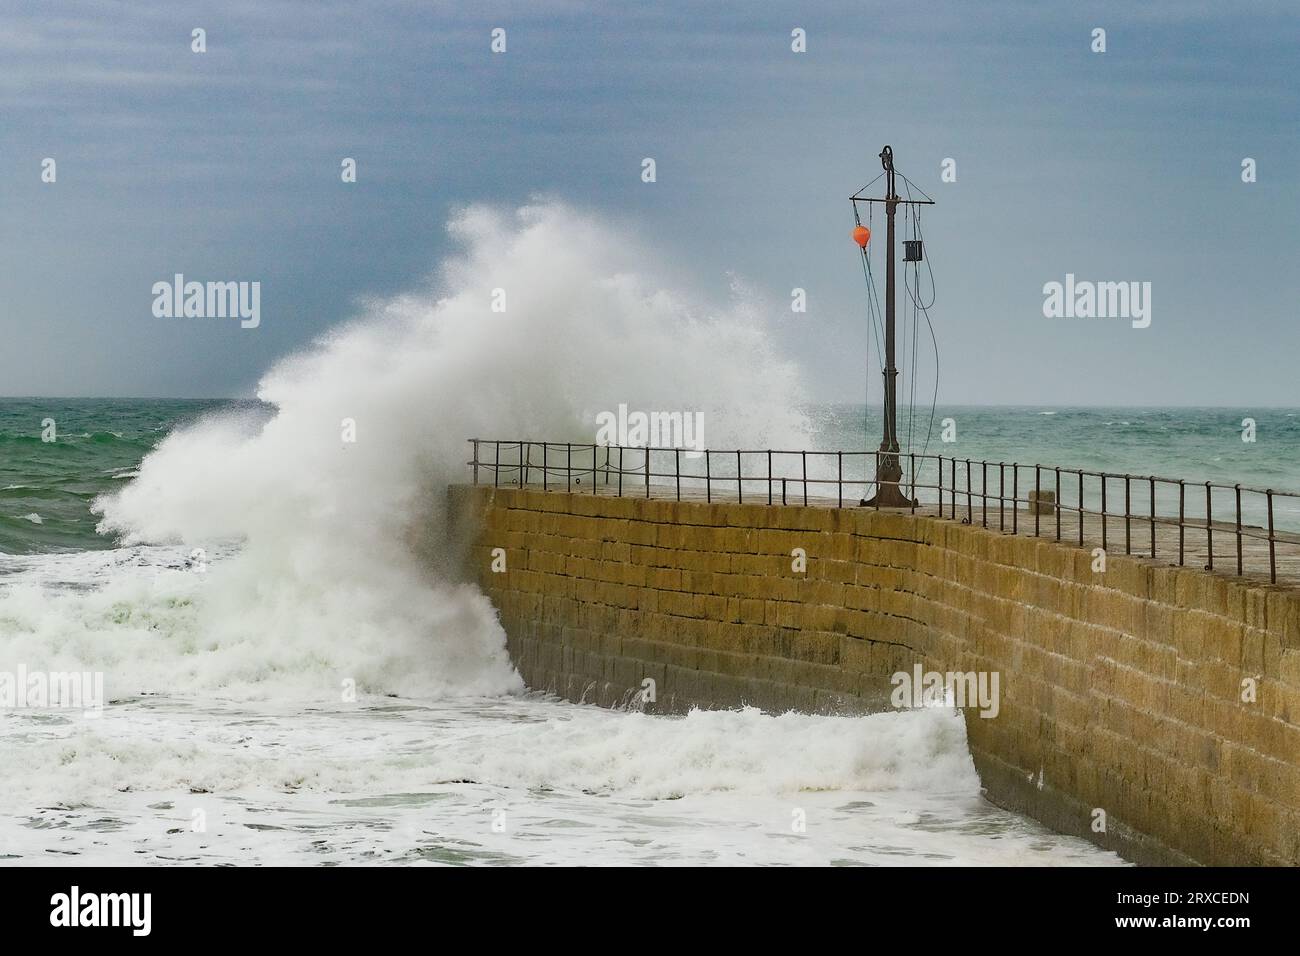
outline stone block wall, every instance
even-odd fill
[[[888,709],[893,674],[914,670],[998,673],[1000,697],[996,718],[964,710],[972,755],[989,799],[1147,863],[1300,864],[1300,592],[1112,555],[1103,574],[1094,571],[1091,551],[930,517],[869,510],[674,501],[462,486],[450,489],[452,512],[467,543],[464,567],[497,606],[515,664],[530,687],[597,704],[642,706],[656,712],[751,705],[766,709],[854,714]],[[1106,832],[1095,832],[1098,810],[1105,812]]]

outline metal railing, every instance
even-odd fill
[[[1098,540],[1106,550],[1122,529],[1125,553],[1154,558],[1176,552],[1179,566],[1194,556],[1203,557],[1206,570],[1222,570],[1225,557],[1237,575],[1262,574],[1265,549],[1269,582],[1277,583],[1281,547],[1288,570],[1300,575],[1300,493],[1145,475],[1120,474],[1043,465],[903,453],[896,456],[903,473],[898,486],[912,503],[909,509],[1015,534],[1031,534],[1066,541]],[[699,498],[755,503],[844,507],[864,501],[876,484],[873,478],[885,453],[868,451],[703,450],[510,440],[471,439],[473,484],[481,484],[487,471],[494,486],[533,486],[576,493]],[[1215,548],[1222,541],[1232,549],[1227,555]],[[1119,492],[1123,498],[1122,510],[1116,510]]]

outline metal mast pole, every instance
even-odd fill
[[[914,502],[903,494],[899,486],[902,475],[897,434],[896,412],[897,408],[896,391],[898,371],[896,367],[895,342],[895,213],[900,200],[896,192],[892,149],[888,145],[879,153],[886,176],[885,199],[887,229],[885,309],[885,346],[883,435],[877,458],[877,492],[874,498],[862,501],[863,505],[879,507],[912,507]]]
[[[896,389],[897,379],[895,333],[896,295],[895,282],[895,220],[897,198],[891,148],[886,146],[880,155],[886,174],[887,256],[886,268],[885,331],[885,399],[884,432],[880,451],[896,455],[899,450],[896,427]],[[885,460],[884,467],[888,469],[891,460],[896,467],[898,461],[894,458]],[[893,476],[892,480],[897,481],[902,472]]]

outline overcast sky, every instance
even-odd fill
[[[580,2],[87,2],[9,3],[0,32],[0,395],[245,396],[270,362],[356,312],[356,297],[410,289],[447,253],[446,214],[467,201],[517,203],[544,192],[611,217],[674,264],[693,293],[725,302],[733,273],[771,299],[778,333],[820,400],[858,399],[866,363],[865,296],[846,196],[879,173],[878,150],[892,143],[898,167],[939,202],[923,220],[938,291],[932,315],[940,343],[943,403],[1299,405],[1300,21],[1295,3],[1127,2]],[[153,317],[151,286],[177,272],[199,278],[261,281],[262,327]],[[1046,319],[1042,286],[1070,273],[1087,280],[1151,282],[1151,327],[1139,330],[1123,319]],[[807,289],[808,313],[789,313],[791,288]],[[342,157],[358,159],[358,183],[340,182]],[[657,159],[657,183],[640,182],[644,156]],[[492,28],[507,30],[507,53],[490,52]],[[43,158],[57,160],[57,183],[41,183]],[[193,28],[206,29],[207,53],[191,52]],[[806,30],[807,53],[791,52],[792,29]],[[1257,161],[1258,182],[1242,183],[1243,158]],[[941,162],[956,160],[957,182],[941,183]],[[1095,27],[1106,29],[1106,53],[1091,52]]]

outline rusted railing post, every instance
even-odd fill
[[[944,494],[945,490],[944,483],[943,455],[938,455],[938,476],[937,480],[938,508],[940,518],[944,517]],[[951,516],[954,509],[951,502],[951,493],[950,496],[950,507],[949,511]],[[955,484],[955,474],[952,482]]]
[[[944,514],[943,502],[945,489],[943,483],[943,456],[939,454],[938,459],[938,480],[937,478],[938,492],[939,516],[942,518]],[[950,515],[955,516],[955,502],[950,509]],[[955,473],[952,480],[955,486]]]
[[[1100,477],[1101,485],[1101,513],[1100,517],[1101,525],[1101,539],[1103,551],[1108,551],[1108,533],[1107,510],[1107,477],[1103,472]]]
[[[1185,562],[1185,481],[1180,479],[1178,483],[1179,489],[1179,566],[1183,566]]]
[[[911,493],[909,499],[911,502],[910,512],[914,515],[919,500],[916,487],[916,461],[914,452],[909,452],[911,477]]]
[[[943,465],[943,455],[938,455],[938,473],[937,484],[938,488],[937,492],[938,496],[938,510],[940,518],[944,517],[943,501],[944,497],[943,474],[944,476]]]
[[[957,475],[957,460],[954,455],[951,460],[951,473],[950,477],[951,483],[951,518],[956,521],[956,513],[957,487],[956,483]]]
[[[1276,566],[1273,509],[1273,489],[1267,489],[1266,494],[1270,575],[1270,582],[1276,584]]]
[[[1085,520],[1084,497],[1084,474],[1081,469],[1078,476],[1079,480],[1079,490],[1078,494],[1079,502],[1079,546],[1082,547],[1084,543],[1084,526]]]
[[[1039,512],[1041,497],[1041,466],[1035,463],[1035,492],[1034,515],[1034,534],[1037,538],[1040,534],[1040,517]]]
[[[1013,535],[1018,535],[1018,463],[1013,462],[1013,475],[1012,520],[1013,526],[1012,531]]]
[[[968,510],[967,523],[973,525],[973,509],[971,460],[966,458],[967,495],[968,503]]]
[[[988,524],[987,489],[987,462],[981,462],[981,478],[982,484],[981,488],[982,504],[982,526],[987,528]]]
[[[957,501],[959,497],[958,476],[958,467],[959,461],[954,455],[951,460],[951,500],[952,504],[951,511],[951,516],[953,520],[957,520],[957,512],[958,506]],[[968,512],[969,510],[969,501],[968,503]]]
[[[1149,481],[1150,500],[1149,505],[1150,538],[1151,548],[1151,558],[1155,558],[1157,553],[1156,532],[1156,480],[1154,476],[1150,476]]]
[[[944,459],[943,455],[939,455],[939,477],[935,480],[935,484],[939,486],[939,516],[943,519],[944,513]]]
[[[1062,506],[1061,493],[1061,487],[1060,466],[1055,466],[1055,496],[1056,540],[1061,541],[1061,510]]]
[[[1242,529],[1241,496],[1241,486],[1238,482],[1234,487],[1235,497],[1235,511],[1237,573],[1240,577],[1243,572],[1243,552]]]
[[[875,510],[879,510],[881,506],[880,501],[882,494],[882,486],[878,478],[875,483],[877,491],[874,499],[875,503]],[[875,454],[875,475],[879,476],[881,472],[880,463],[880,454],[878,450]]]
[[[1212,485],[1210,481],[1205,482],[1206,492],[1206,521],[1208,569],[1213,570],[1212,522]]]
[[[1130,476],[1125,474],[1125,555],[1131,554],[1131,533],[1130,529],[1131,507]]]
[[[999,505],[999,532],[1005,532],[1005,519],[1004,514],[1005,492],[1005,462],[999,462],[999,493],[998,497]]]

